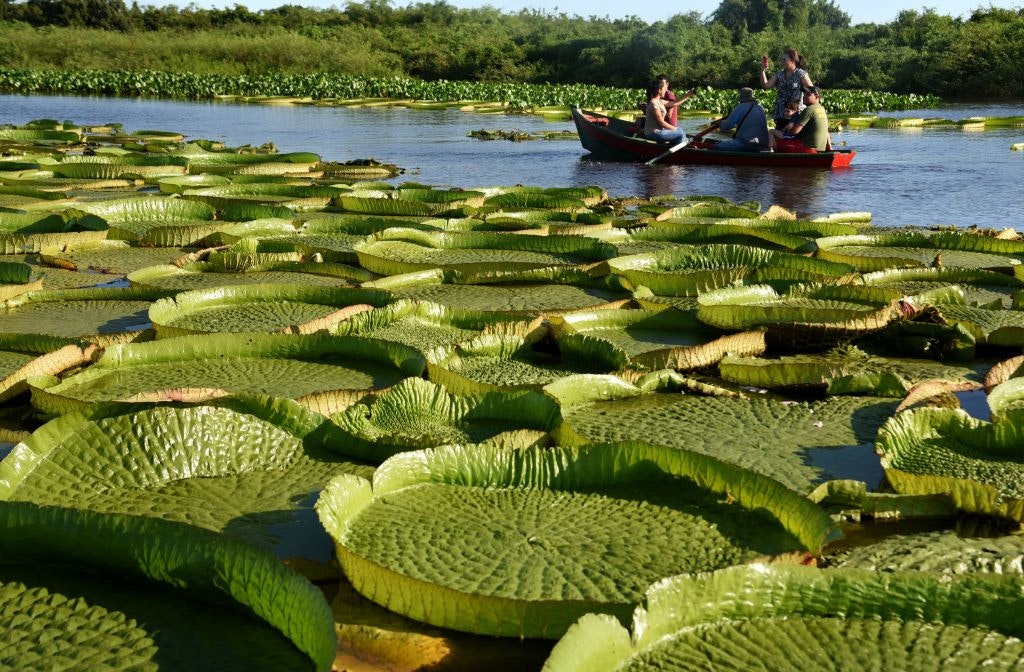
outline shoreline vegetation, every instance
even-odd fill
[[[851,25],[850,18],[829,0],[724,0],[709,17],[693,12],[650,24],[636,18],[579,17],[538,11],[502,12],[492,7],[459,9],[442,0],[394,8],[388,0],[371,0],[323,10],[289,5],[253,12],[240,5],[225,10],[127,5],[121,0],[0,0],[0,68],[29,74],[16,82],[26,92],[42,91],[31,77],[53,82],[54,72],[65,73],[67,81],[49,92],[191,98],[222,94],[345,97],[427,98],[404,91],[362,92],[319,91],[348,76],[386,82],[473,83],[494,87],[596,85],[634,91],[657,73],[667,72],[678,87],[696,86],[734,92],[737,87],[755,84],[761,53],[775,58],[784,47],[795,46],[805,55],[814,81],[829,90],[887,91],[902,95],[921,94],[949,99],[1000,99],[1024,92],[1024,39],[1024,11],[986,7],[961,20],[930,11],[903,11],[892,23]],[[258,82],[306,82],[303,89],[271,90]],[[565,101],[518,101],[513,93],[488,99],[512,103],[561,104]],[[235,90],[210,90],[207,81],[239,82]],[[160,88],[160,81],[173,82],[178,89]],[[8,81],[3,89],[22,93]],[[596,106],[582,98],[571,102]]]

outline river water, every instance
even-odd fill
[[[480,141],[466,136],[472,129],[550,131],[573,128],[571,122],[547,122],[536,116],[483,115],[455,110],[422,111],[399,108],[354,109],[339,107],[245,105],[216,102],[183,102],[158,100],[0,95],[0,123],[21,124],[40,118],[68,120],[85,125],[120,122],[126,130],[163,130],[183,132],[189,139],[215,139],[233,146],[271,142],[281,151],[312,151],[331,161],[371,158],[398,165],[407,171],[397,181],[410,180],[439,186],[478,187],[518,184],[541,186],[601,185],[613,196],[716,195],[735,201],[755,200],[814,216],[843,211],[870,211],[879,226],[932,225],[980,226],[1024,230],[1024,151],[1011,151],[1011,145],[1024,142],[1024,129],[966,131],[955,128],[847,130],[834,135],[834,141],[859,151],[852,168],[833,171],[733,167],[642,165],[591,160],[577,141]],[[962,118],[973,116],[1024,116],[1024,100],[1018,104],[952,106],[895,113],[891,116]],[[682,123],[691,132],[701,126],[700,119]]]

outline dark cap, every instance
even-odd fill
[[[808,87],[802,87],[802,91],[805,93],[816,95],[820,97],[820,93],[819,89],[815,86],[810,86]]]

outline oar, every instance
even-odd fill
[[[671,147],[665,152],[658,156],[653,158],[645,163],[645,165],[651,165],[664,158],[692,144],[696,141],[700,139],[705,135],[718,127],[717,123],[713,123],[712,125],[694,135],[686,142],[677,144]]]

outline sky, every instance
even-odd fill
[[[488,5],[506,12],[515,12],[521,9],[534,9],[552,13],[565,13],[569,15],[608,17],[614,19],[634,15],[648,22],[664,20],[674,15],[695,11],[707,18],[718,6],[721,0],[688,0],[632,3],[619,0],[446,0],[455,7],[476,7]],[[1016,10],[1022,6],[1020,0],[834,0],[836,5],[850,16],[853,24],[864,23],[890,23],[903,10],[923,11],[932,8],[942,15],[969,17],[973,10],[993,6]],[[345,7],[347,0],[195,0],[194,4],[199,7],[222,8],[243,5],[254,11],[273,8],[286,4],[320,8]],[[168,4],[187,5],[187,0],[139,2],[156,6]],[[392,0],[392,5],[398,7],[414,3],[409,0]]]

